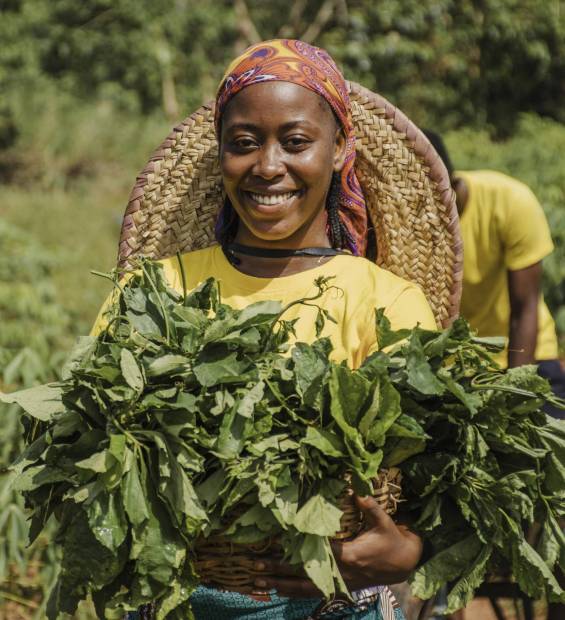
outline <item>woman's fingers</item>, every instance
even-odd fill
[[[363,513],[367,530],[361,533],[351,541],[345,542],[333,542],[332,546],[337,562],[345,567],[350,566],[355,566],[359,563],[360,559],[366,557],[369,550],[376,556],[382,551],[381,547],[384,543],[383,536],[390,531],[391,527],[395,528],[394,522],[373,497],[369,496],[364,497],[355,495],[355,499],[359,508]]]
[[[381,506],[374,497],[368,496],[361,496],[355,495],[355,500],[359,508],[364,514],[366,525],[370,528],[386,528],[393,522],[391,518]]]

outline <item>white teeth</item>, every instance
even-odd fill
[[[290,199],[296,192],[288,192],[283,194],[267,195],[249,192],[254,201],[258,203],[258,204],[270,206],[282,203]]]

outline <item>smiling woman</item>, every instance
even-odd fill
[[[325,207],[333,174],[341,171],[345,156],[345,138],[328,104],[319,96],[301,86],[286,82],[269,82],[262,84],[254,84],[237,94],[227,105],[223,115],[220,140],[220,161],[226,194],[242,225],[232,231],[237,242],[261,247],[283,247],[291,249],[312,246],[330,246],[326,231],[327,213]]]
[[[398,113],[383,128],[390,142],[383,151],[381,138],[370,136],[359,148],[379,150],[391,177],[367,174],[366,162],[375,156],[371,153],[357,166],[356,137],[347,84],[328,53],[299,41],[278,40],[255,45],[230,65],[217,94],[214,122],[217,139],[223,201],[215,225],[216,244],[209,244],[205,237],[218,188],[202,167],[204,146],[195,140],[180,139],[181,154],[172,143],[166,143],[134,192],[124,222],[121,261],[138,252],[161,258],[171,286],[193,288],[211,276],[220,282],[223,301],[238,309],[257,301],[275,299],[286,305],[316,293],[315,278],[332,277],[332,285],[317,302],[335,320],[327,322],[322,335],[328,337],[333,345],[332,357],[355,368],[376,348],[375,309],[383,308],[394,329],[415,327],[436,328],[435,316],[420,286],[364,259],[368,247],[373,252],[366,206],[384,208],[398,201],[400,213],[408,214],[419,226],[408,226],[408,237],[418,240],[430,221],[436,232],[421,243],[422,257],[430,246],[436,254],[426,265],[421,283],[428,287],[438,318],[447,323],[457,307],[458,240],[452,196],[446,190],[444,170],[420,132]],[[386,585],[406,579],[418,564],[422,551],[421,539],[405,525],[395,523],[372,498],[358,498],[369,528],[355,539],[336,546],[333,551],[356,604],[327,604],[305,575],[276,560],[261,562],[269,577],[256,579],[254,593],[225,592],[213,584],[199,587],[190,599],[196,619],[232,620],[330,618],[389,620],[403,617]],[[191,241],[176,242],[177,247],[202,248],[184,253],[179,263],[170,251],[154,250],[168,231],[181,229],[169,211],[164,231],[154,236],[142,224],[160,219],[156,214],[145,215],[140,205],[146,200],[163,206],[183,186],[186,219],[192,222],[186,229]],[[310,342],[316,340],[316,308],[294,305],[284,318],[295,321],[295,340]],[[190,165],[192,179],[198,178],[206,188],[203,202],[174,167],[196,152],[200,155]],[[398,130],[397,120],[419,145],[419,152],[393,153],[391,136]],[[405,235],[406,221],[393,230],[385,218],[372,222],[385,251],[388,239]],[[449,282],[435,276],[443,250]],[[159,188],[157,174],[167,152],[166,183]],[[418,251],[410,257],[406,251],[398,262],[420,266]],[[434,298],[437,282],[441,280],[450,293]],[[358,180],[357,171],[364,174],[365,193]],[[389,207],[388,222],[398,217]],[[101,329],[101,319],[93,330]]]

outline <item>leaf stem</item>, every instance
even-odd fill
[[[185,298],[186,300],[187,292],[186,277],[181,255],[179,251],[177,251],[176,256],[178,262],[181,275],[181,278],[183,290],[183,302]]]
[[[269,335],[266,340],[262,352],[266,352],[270,344],[274,334],[274,328],[284,314],[292,307],[296,305],[315,306],[315,304],[309,303],[318,300],[327,291],[332,289],[341,290],[339,287],[334,286],[330,286],[326,283],[333,278],[320,278],[315,281],[318,290],[316,294],[310,297],[306,297],[301,299],[295,300],[284,306],[271,322],[271,328],[269,331]]]
[[[108,273],[106,273],[94,270],[91,270],[90,273],[96,276],[97,276],[110,280],[115,287],[123,294],[124,293],[124,289],[123,288],[118,282],[114,276]]]
[[[36,609],[39,607],[38,603],[23,598],[11,593],[7,592],[3,590],[0,590],[0,597],[14,602],[23,605],[32,609]]]

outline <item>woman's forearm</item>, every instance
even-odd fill
[[[537,299],[516,311],[511,312],[508,352],[508,366],[512,368],[526,364],[530,364],[535,362],[535,352],[538,332]]]

